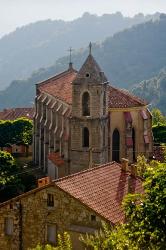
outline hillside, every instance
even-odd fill
[[[71,46],[75,49],[83,47],[90,41],[102,41],[107,37],[132,26],[133,25],[147,21],[151,19],[155,19],[159,17],[159,13],[152,15],[144,16],[143,14],[139,14],[133,17],[134,18],[124,17],[120,12],[113,14],[105,14],[102,16],[93,15],[86,13],[81,17],[75,20],[68,22],[57,20],[53,21],[51,20],[41,21],[16,29],[16,31],[5,36],[0,41],[0,88],[1,90],[8,86],[12,80],[19,79],[26,79],[34,70],[54,64],[57,59],[67,54],[67,49]]]
[[[149,101],[150,105],[149,106],[150,108],[157,107],[166,115],[166,68],[162,70],[161,71],[157,76],[156,76],[148,80],[145,80],[140,83],[136,85],[132,88],[132,92],[137,95],[144,98]]]
[[[111,83],[117,86],[130,89],[134,84],[142,81],[145,79],[149,79],[157,75],[160,71],[160,70],[166,66],[166,51],[165,47],[166,41],[166,19],[164,14],[160,20],[154,22],[150,21],[144,24],[141,24],[114,35],[113,37],[107,38],[102,44],[93,44],[93,55],[102,67]],[[51,76],[56,74],[58,72],[65,70],[68,66],[68,57],[62,57],[56,61],[55,65],[45,69],[41,69],[35,73],[27,80],[20,81],[22,80],[12,82],[10,86],[4,91],[0,91],[0,108],[23,106],[31,106],[34,100],[35,90],[34,84]],[[73,54],[74,67],[78,70],[87,55],[87,49],[81,49]]]

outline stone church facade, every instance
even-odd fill
[[[151,115],[147,107],[147,103],[139,98],[126,91],[116,88],[110,85],[104,73],[100,68],[92,55],[91,50],[88,56],[78,73],[73,67],[71,62],[67,70],[36,85],[35,113],[34,122],[34,154],[33,156],[35,164],[40,166],[46,173],[54,179],[98,165],[113,161],[120,162],[122,158],[128,158],[130,163],[134,162],[139,154],[143,154],[148,158],[152,156],[153,142],[151,119]]]

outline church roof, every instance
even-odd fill
[[[85,62],[81,68],[78,72],[71,67],[66,71],[38,84],[38,88],[40,92],[44,92],[49,94],[67,103],[68,104],[72,104],[72,83],[74,83],[78,84],[82,82],[93,83],[98,83],[103,84],[101,83],[107,82],[107,79],[97,63],[91,54],[90,53]],[[129,108],[133,107],[144,106],[148,103],[144,101],[130,93],[126,90],[119,89],[109,85],[109,108]],[[86,74],[89,74],[89,77],[86,77]]]
[[[59,153],[60,152],[52,152],[48,155],[48,159],[52,161],[56,166],[62,166],[64,163],[64,161],[61,157]]]
[[[38,88],[41,92],[45,92],[69,104],[73,103],[72,102],[72,83],[75,78],[77,74],[77,71],[72,68],[68,68],[70,69],[57,75],[49,79],[38,84]]]
[[[4,109],[4,110],[0,112],[0,120],[14,120],[18,118],[24,117],[29,119],[33,119],[34,112],[34,108],[13,108],[9,109]]]
[[[114,86],[109,86],[109,99],[108,97],[109,103],[109,108],[127,108],[134,107],[143,106],[147,105],[147,102],[132,94],[126,90],[121,89],[113,87]]]
[[[122,222],[126,219],[124,213],[122,206],[123,199],[127,193],[143,193],[142,181],[141,178],[133,176],[130,172],[122,170],[121,165],[115,162],[112,162],[98,167],[89,169],[63,178],[56,181],[56,185],[80,201],[84,204],[92,209],[106,219],[114,224]]]

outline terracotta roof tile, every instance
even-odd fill
[[[10,109],[4,109],[4,110],[0,112],[0,120],[14,120],[18,118],[24,117],[29,119],[33,119],[34,112],[34,108],[14,108]]]
[[[41,92],[45,92],[53,96],[58,98],[63,101],[64,101],[69,104],[72,104],[72,82],[76,79],[77,73],[77,71],[73,69],[66,71],[38,84],[38,87]],[[109,86],[109,108],[125,108],[143,106],[147,104],[145,101],[133,95],[126,90],[127,91],[111,86]]]
[[[114,224],[122,222],[125,220],[124,213],[122,207],[122,201],[125,195],[130,191],[137,193],[143,193],[142,183],[141,179],[137,177],[131,176],[130,172],[125,172],[121,169],[121,165],[113,162],[94,168],[80,172],[70,176],[65,177],[56,181],[56,185],[72,196],[79,200],[83,203]]]
[[[123,89],[116,88],[112,86],[109,86],[109,107],[112,108],[127,108],[134,107],[143,106],[147,105],[147,102],[137,97],[130,93],[126,90],[121,90]]]
[[[72,82],[75,78],[77,74],[77,71],[70,69],[58,75],[47,80],[43,82],[38,84],[39,89],[41,92],[45,92],[53,96],[58,98],[63,101],[64,101],[69,104],[73,103],[72,102]]]
[[[59,153],[60,152],[52,152],[48,155],[48,159],[52,161],[56,166],[60,166],[64,164],[64,161],[61,157]]]
[[[68,193],[73,197],[81,202],[90,208],[101,216],[109,221],[114,224],[123,222],[125,218],[123,209],[122,208],[122,201],[126,194],[130,192],[137,193],[143,193],[143,190],[141,178],[137,177],[131,176],[130,172],[126,172],[121,169],[121,165],[117,163],[113,162],[94,168],[90,169],[62,178],[42,187],[34,189],[28,192],[14,198],[5,202],[0,204],[0,207],[8,204],[13,201],[16,201],[31,194],[39,191],[50,186],[56,185],[62,190]]]

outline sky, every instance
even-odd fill
[[[136,14],[141,12],[145,14],[150,14],[158,12],[166,13],[166,0],[0,0],[0,37],[14,30],[18,27],[40,20],[51,19],[53,20],[58,19],[67,20],[71,20],[75,19],[79,17],[85,12],[89,12],[93,14],[101,15],[105,13],[114,13],[118,11],[122,12],[126,16],[132,16]]]

